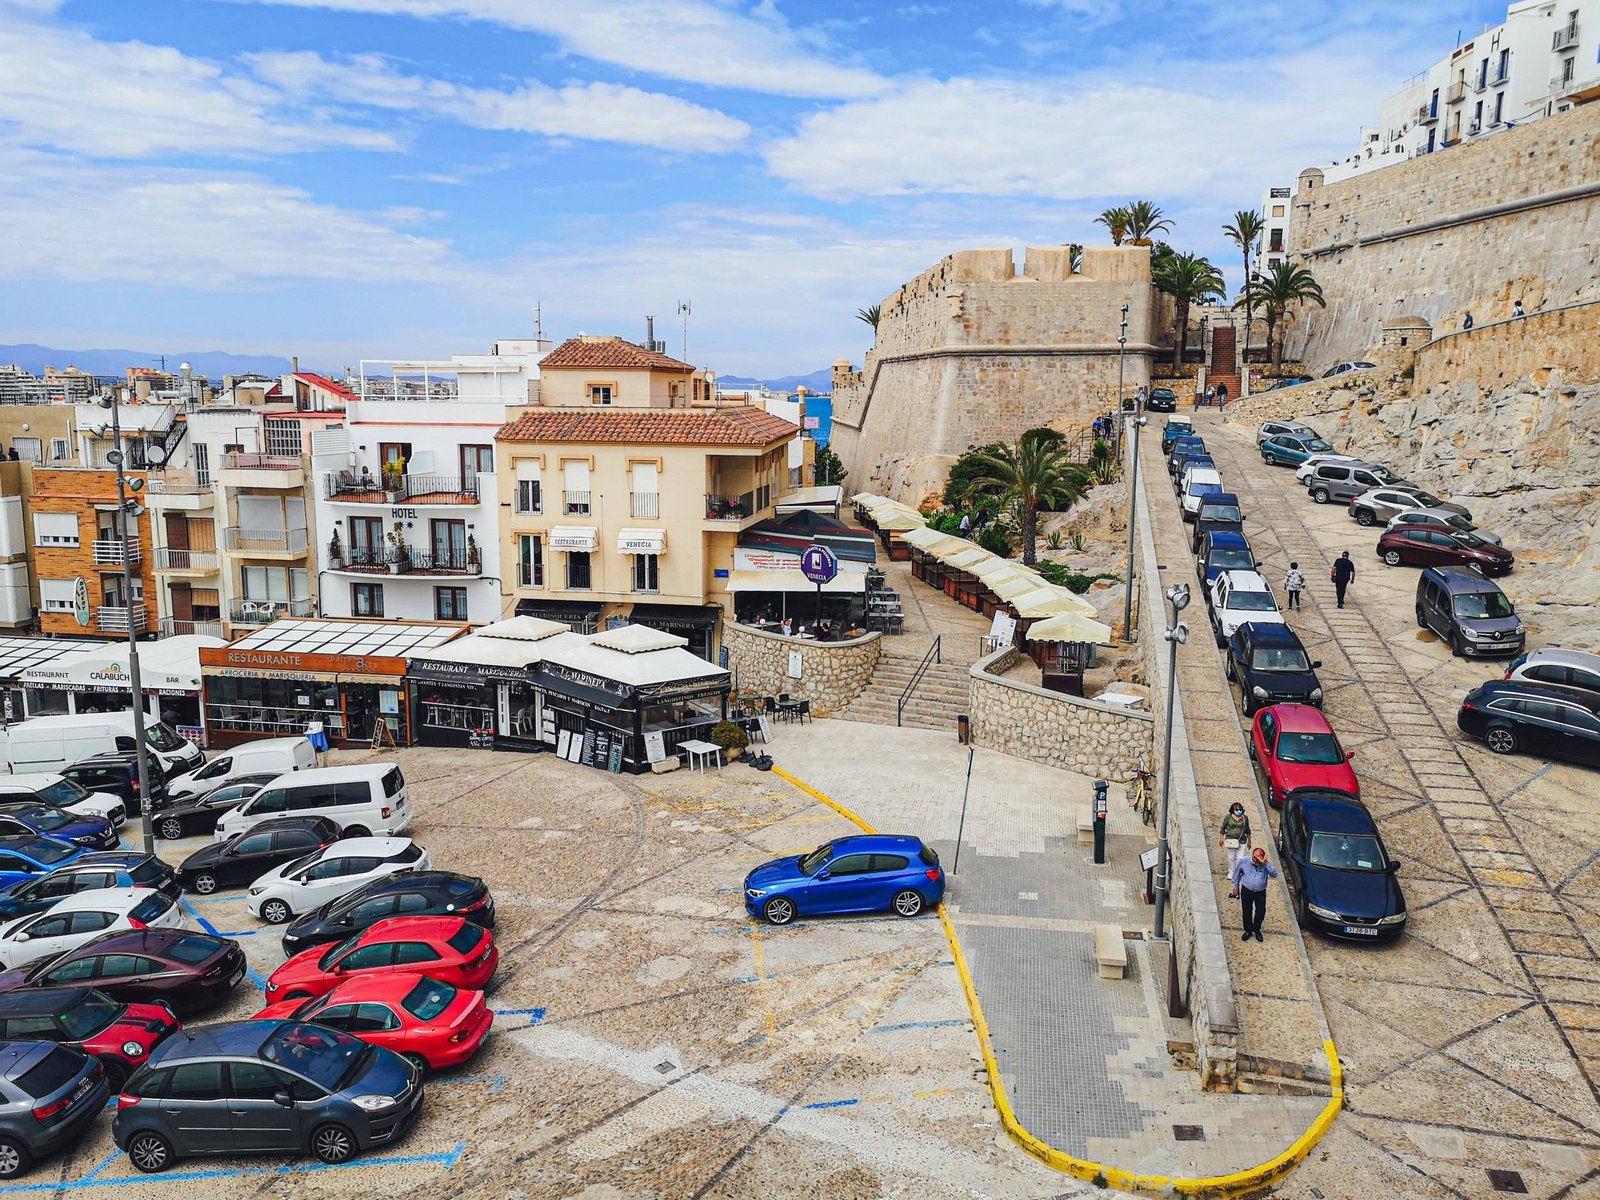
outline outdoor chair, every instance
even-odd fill
[[[810,700],[801,700],[795,707],[795,716],[803,723],[811,719]]]
[[[764,699],[764,710],[767,715],[775,717],[779,715],[779,704],[776,698],[769,696]]]

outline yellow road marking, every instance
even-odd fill
[[[749,924],[756,973],[763,1009],[766,1033],[769,1037],[775,1034],[776,1028],[775,1015],[771,1006],[766,968],[758,924],[753,919]]]

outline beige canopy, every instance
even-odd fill
[[[1013,575],[1009,573],[1006,573],[983,580],[984,585],[1002,600],[1009,601],[1031,593],[1039,588],[1038,580]]]
[[[1064,614],[1073,613],[1090,617],[1098,615],[1091,604],[1067,590],[1050,585],[1045,585],[1010,601],[1020,617],[1025,618],[1049,617]]]
[[[881,509],[873,512],[873,517],[880,530],[891,532],[911,531],[924,528],[926,524],[925,519],[920,514]]]
[[[952,554],[972,545],[967,541],[939,531],[931,527],[926,526],[907,531],[903,539],[907,544],[926,553],[937,556],[941,551]]]
[[[1033,642],[1064,642],[1098,644],[1107,643],[1112,640],[1113,632],[1109,626],[1078,613],[1069,612],[1047,618],[1030,626],[1026,632],[1026,639]]]
[[[960,570],[971,572],[979,565],[995,560],[995,556],[977,547],[971,547],[948,556],[941,556],[942,560],[947,566]]]

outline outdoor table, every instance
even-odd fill
[[[779,705],[779,714],[786,721],[790,720],[799,712],[800,706],[800,701],[795,699],[781,701]]]
[[[720,749],[716,744],[700,740],[685,740],[679,747],[689,755],[689,764],[692,770],[696,765],[704,775],[706,762],[714,758],[720,771],[721,767]]]
[[[1095,698],[1096,702],[1131,709],[1140,707],[1145,703],[1145,699],[1142,695],[1116,692],[1103,692]]]

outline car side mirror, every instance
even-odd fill
[[[25,942],[30,940],[30,935],[25,932],[20,932],[14,935],[13,940],[17,942]]]
[[[1391,859],[1387,866],[1387,872],[1391,874],[1397,873],[1401,866],[1400,861]]]
[[[820,870],[815,878],[822,879],[826,879],[830,877],[830,872],[826,870]]]
[[[294,1102],[290,1093],[286,1090],[280,1090],[274,1093],[273,1099],[276,1104],[285,1108],[292,1108]]]
[[[1345,755],[1346,761],[1354,760],[1355,755],[1355,751],[1347,751]]]
[[[1310,665],[1312,670],[1320,669],[1324,664],[1319,660],[1313,660]]]

